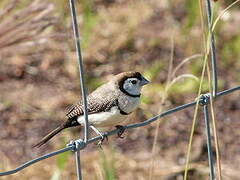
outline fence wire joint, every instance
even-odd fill
[[[75,152],[85,148],[87,144],[81,139],[79,139],[74,141],[69,141],[71,142],[67,144],[67,147],[71,147],[72,148],[71,151]]]
[[[208,105],[210,103],[210,99],[211,95],[210,93],[208,93],[200,95],[199,100],[199,105],[204,106],[204,105]]]

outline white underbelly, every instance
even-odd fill
[[[117,107],[112,107],[110,111],[106,112],[104,112],[93,114],[88,115],[88,120],[90,125],[92,125],[96,127],[104,127],[117,125],[122,122],[127,118],[125,115],[120,114],[120,112]],[[82,125],[84,125],[84,117],[82,116],[80,116],[77,121]]]

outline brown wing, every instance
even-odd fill
[[[87,100],[88,114],[92,114],[100,112],[109,111],[112,107],[117,105],[117,97],[118,97],[116,93],[112,88],[107,88],[110,86],[103,85],[97,89],[87,97]],[[80,102],[70,107],[70,108],[66,115],[68,118],[69,119],[75,119],[75,117],[83,115],[83,107],[82,102]]]

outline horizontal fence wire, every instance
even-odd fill
[[[4,172],[0,172],[0,176],[3,176],[12,174],[16,173],[29,166],[36,163],[37,162],[51,157],[65,152],[68,151],[76,151],[76,148],[77,144],[80,144],[79,149],[83,149],[87,146],[85,146],[85,142],[80,139],[78,140],[71,142],[73,143],[68,144],[68,147],[62,149],[54,152],[49,153],[27,162],[12,170]],[[190,103],[178,106],[174,108],[168,110],[160,114],[142,122],[123,126],[126,129],[131,129],[139,127],[145,126],[161,118],[174,113],[196,105],[197,101],[197,100]],[[227,95],[236,91],[238,91],[240,90],[240,86],[238,86],[227,90],[221,91],[223,92],[218,92],[216,96],[217,99],[222,96]],[[97,136],[88,140],[87,144],[98,142],[103,137],[99,136]],[[119,129],[114,129],[114,130],[104,133],[104,135],[109,136],[117,134],[119,131]]]
[[[74,148],[73,147],[69,147],[71,146],[64,148],[57,151],[52,152],[47,154],[34,159],[27,162],[12,170],[4,172],[0,172],[0,176],[10,175],[19,172],[17,171],[21,171],[23,169],[27,168],[27,167],[40,161],[57,155],[65,152],[70,151]]]

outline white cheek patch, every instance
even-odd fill
[[[123,85],[123,89],[129,93],[130,94],[135,95],[139,95],[141,90],[141,88],[139,84],[139,80],[135,78],[130,78],[126,80]],[[135,80],[138,82],[135,84],[133,84],[129,81],[131,80]]]

